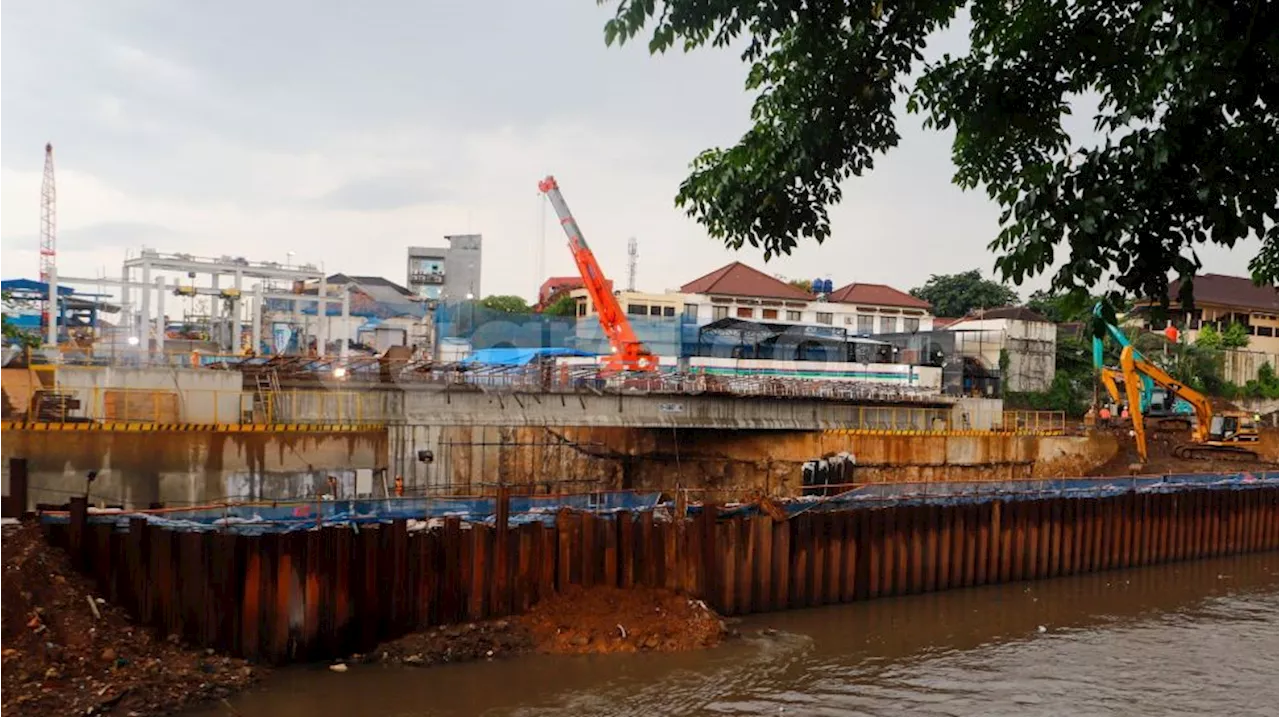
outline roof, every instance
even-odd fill
[[[964,319],[1002,319],[1046,323],[1053,323],[1048,318],[1026,307],[1018,306],[1006,306],[971,311]]]
[[[963,320],[963,317],[935,317],[933,320],[933,330],[939,330],[944,329]]]
[[[684,293],[768,298],[803,301],[809,301],[813,298],[810,293],[737,261],[696,279],[682,286],[680,291]]]
[[[1257,286],[1249,278],[1210,273],[1196,276],[1193,283],[1194,300],[1198,304],[1210,304],[1264,311],[1275,313],[1279,311],[1276,285]],[[1169,283],[1168,294],[1171,301],[1178,302],[1181,288],[1181,279],[1176,279]]]
[[[916,308],[931,310],[931,306],[928,302],[918,298],[887,285],[871,283],[851,283],[833,291],[828,297],[828,301],[840,303],[852,303],[885,306]]]
[[[0,290],[7,291],[18,291],[39,293],[47,296],[49,289],[46,283],[34,280],[26,279],[13,279],[0,281]],[[70,295],[74,293],[74,289],[68,286],[60,285],[57,288],[59,296]]]
[[[325,279],[329,285],[345,284],[350,283],[358,285],[360,289],[379,301],[394,300],[397,296],[403,298],[414,297],[413,293],[406,288],[382,277],[374,276],[353,276],[339,273]]]

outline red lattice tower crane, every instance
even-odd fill
[[[51,143],[47,143],[45,149],[45,161],[42,187],[41,208],[40,281],[48,285],[51,280],[56,264],[56,191],[54,169],[53,149]],[[50,305],[47,295],[42,303],[42,325],[48,327],[50,319]]]
[[[569,242],[570,248],[603,330],[611,345],[612,353],[604,362],[603,371],[608,374],[623,371],[651,372],[659,370],[658,359],[639,339],[617,300],[609,288],[609,283],[570,212],[554,177],[549,176],[539,183],[539,188],[547,197],[556,211]]]

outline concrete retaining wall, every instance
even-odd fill
[[[104,431],[47,432],[7,430],[0,445],[5,466],[10,458],[27,458],[29,479],[28,509],[38,503],[65,503],[71,495],[84,495],[87,471],[99,471],[90,489],[92,501],[144,508],[153,501],[175,506],[210,503],[228,499],[281,499],[314,496],[327,490],[327,475],[338,477],[342,494],[349,496],[356,490],[357,469],[373,470],[384,467],[387,451],[386,432],[316,433],[143,433]]]

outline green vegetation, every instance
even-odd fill
[[[1001,277],[1016,284],[1052,269],[1052,290],[1081,296],[1110,276],[1119,288],[1107,298],[1147,297],[1166,305],[1169,276],[1184,278],[1182,303],[1189,303],[1202,242],[1230,248],[1248,237],[1261,237],[1262,249],[1249,265],[1258,283],[1274,283],[1277,277],[1278,83],[1278,18],[1275,0],[1118,0],[1108,3],[911,0],[796,4],[767,0],[600,0],[617,8],[604,28],[605,43],[623,43],[649,31],[649,50],[741,47],[748,90],[756,93],[749,129],[732,147],[706,150],[692,161],[691,174],[680,186],[675,202],[730,248],[752,245],[769,257],[790,252],[802,240],[824,241],[832,236],[827,207],[839,202],[849,179],[864,175],[899,142],[897,108],[922,116],[926,127],[953,133],[954,183],[967,190],[981,189],[1003,210],[990,247]],[[968,48],[924,62],[929,43],[957,24],[967,24]],[[1073,139],[1064,124],[1073,113],[1093,117],[1093,133]]]
[[[42,344],[42,338],[36,333],[20,328],[6,315],[0,315],[0,324],[2,324],[3,340],[5,345],[17,345],[27,348],[36,348]],[[20,301],[14,298],[11,292],[2,292],[0,296],[0,302],[5,310],[15,310],[21,308],[28,302]]]
[[[512,295],[491,295],[482,299],[478,302],[480,306],[495,311],[507,313],[530,313],[532,310],[528,303],[521,297]]]
[[[960,317],[975,309],[984,309],[1015,304],[1019,301],[1017,294],[1005,285],[983,278],[979,270],[975,269],[961,273],[948,275],[932,275],[924,285],[910,290],[910,295],[931,303],[935,316]]]
[[[577,308],[577,303],[569,294],[564,294],[558,298],[542,311],[544,315],[572,317],[576,316]]]

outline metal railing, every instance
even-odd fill
[[[51,423],[132,423],[245,425],[290,423],[307,424],[354,424],[381,423],[389,418],[380,397],[367,391],[289,390],[262,393],[246,390],[85,387],[33,385],[20,391],[9,385],[3,389],[9,409],[4,420]]]
[[[1002,423],[1002,430],[1006,432],[1037,434],[1060,434],[1065,432],[1066,426],[1065,412],[1059,411],[1012,410],[1003,412]]]

